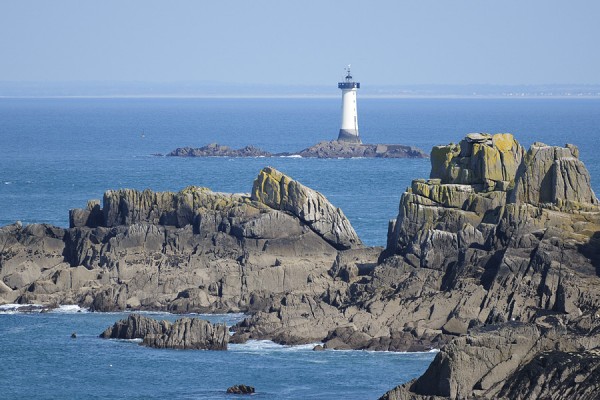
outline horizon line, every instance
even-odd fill
[[[340,95],[326,94],[237,94],[209,95],[152,94],[151,95],[122,94],[120,95],[0,95],[0,99],[338,99]],[[407,94],[365,94],[360,96],[361,99],[600,99],[600,94],[548,94],[523,93],[519,94]]]

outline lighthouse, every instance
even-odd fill
[[[357,91],[360,87],[360,82],[354,82],[350,69],[350,64],[346,69],[347,74],[344,81],[338,83],[338,88],[342,90],[342,111],[341,126],[339,132],[338,141],[343,142],[362,143],[359,136],[357,116],[357,106],[356,99]]]

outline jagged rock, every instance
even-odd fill
[[[552,351],[539,353],[535,358],[509,377],[498,394],[498,398],[523,399],[541,398],[554,400],[569,399],[597,399],[600,388],[600,349],[595,349],[590,351],[578,352]]]
[[[90,202],[85,210],[71,211],[72,228],[65,230],[44,225],[11,226],[0,228],[1,260],[0,279],[7,288],[1,287],[0,302],[74,303],[100,311],[135,309],[167,310],[174,312],[237,312],[269,308],[271,295],[293,291],[297,293],[320,293],[328,286],[329,272],[338,252],[336,247],[360,247],[360,242],[347,219],[321,195],[286,177],[298,190],[299,196],[317,200],[319,214],[294,208],[292,202],[286,209],[274,208],[247,195],[215,193],[205,188],[189,187],[177,193],[127,190],[107,191],[101,209],[97,201]]]
[[[535,397],[564,398],[580,394],[589,396],[599,384],[592,379],[597,375],[592,368],[585,368],[583,362],[588,361],[595,365],[600,361],[600,357],[595,349],[600,342],[600,336],[596,333],[591,336],[584,337],[575,334],[559,324],[549,328],[539,327],[533,324],[509,323],[504,325],[474,330],[467,336],[455,339],[438,353],[427,371],[419,378],[396,388],[384,395],[381,399],[477,398],[508,398],[523,399]],[[558,366],[558,360],[565,362]]]
[[[142,345],[155,348],[190,349],[226,350],[229,337],[228,330],[224,324],[215,324],[196,318],[182,318],[172,323],[165,320],[159,321],[136,314],[132,314],[127,319],[119,321],[102,333],[100,338],[127,339],[142,339]]]
[[[387,248],[379,259],[379,264],[361,275],[355,263],[339,256],[329,273],[338,286],[312,298],[287,295],[279,302],[275,299],[270,311],[257,313],[236,328],[235,340],[274,338],[288,344],[323,340],[328,348],[361,348],[383,350],[424,350],[442,346],[456,335],[464,335],[476,327],[510,321],[534,322],[541,313],[566,313],[565,325],[582,316],[592,314],[600,305],[600,295],[594,287],[600,284],[597,271],[600,259],[600,214],[592,208],[587,211],[561,211],[554,205],[541,207],[527,203],[511,203],[507,200],[524,164],[523,151],[511,135],[468,137],[453,161],[466,171],[456,176],[481,177],[481,181],[444,183],[443,177],[416,181],[402,197],[398,219],[390,225]],[[460,162],[460,152],[476,145],[485,146],[473,154],[462,154],[468,160]],[[495,170],[503,173],[493,186],[484,180],[494,176],[483,174]],[[500,159],[501,163],[493,169],[485,163]],[[568,152],[576,153],[573,146],[567,146]],[[469,170],[471,162],[479,170]]]
[[[495,135],[477,133],[469,134],[457,145],[453,144],[446,146],[435,146],[431,153],[431,162],[432,166],[430,178],[435,179],[440,179],[442,184],[457,184],[482,185],[493,190],[498,182],[508,182],[509,187],[514,181],[515,174],[522,160],[524,152],[520,145],[511,134],[495,134]]]
[[[254,387],[241,384],[242,385],[235,385],[227,389],[226,393],[231,394],[251,394],[255,393],[255,389]]]
[[[110,227],[122,225],[130,225],[138,223],[147,223],[155,225],[164,225],[181,227],[194,224],[199,214],[206,210],[225,213],[238,211],[242,213],[248,212],[258,214],[260,205],[256,204],[251,205],[248,197],[237,194],[214,193],[207,188],[190,186],[178,193],[166,192],[155,192],[148,190],[141,192],[136,190],[126,189],[115,191],[108,191],[104,194],[103,207],[104,220],[102,226]]]
[[[272,208],[288,212],[297,217],[333,246],[340,250],[360,246],[361,242],[350,223],[339,208],[334,208],[323,195],[291,179],[275,169],[268,167],[262,170],[254,183],[252,194],[252,200],[263,203]]]
[[[524,162],[521,166],[516,177],[516,186],[509,199],[510,203],[526,203],[538,206],[553,206],[560,211],[581,210],[598,210],[598,200],[591,189],[589,172],[578,158],[579,151],[576,146],[568,145],[564,148],[549,146],[542,143],[536,142],[531,147],[527,153]]]
[[[166,333],[170,324],[167,320],[159,321],[137,314],[131,314],[125,319],[116,322],[113,326],[106,329],[100,336],[101,338],[108,339],[125,339],[129,340],[134,339],[144,339],[145,336],[149,335]]]

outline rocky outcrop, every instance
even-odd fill
[[[178,148],[167,154],[167,156],[176,157],[293,157],[316,158],[426,158],[429,156],[420,149],[410,146],[395,144],[370,144],[354,143],[342,141],[325,141],[297,152],[271,153],[257,148],[253,146],[249,146],[239,149],[231,149],[230,147],[217,144],[212,144],[199,148],[189,148],[191,147]]]
[[[392,144],[369,144],[355,143],[340,141],[325,141],[293,154],[306,158],[427,158],[427,154],[418,148],[404,145]]]
[[[107,339],[142,339],[142,345],[154,348],[185,349],[221,350],[227,350],[229,334],[225,324],[212,324],[207,321],[196,318],[182,318],[172,323],[165,320],[159,321],[136,314],[132,314],[126,319],[116,322],[113,326],[106,329],[99,337]]]
[[[330,272],[336,284],[317,296],[296,296],[292,293],[275,299],[269,312],[256,313],[235,328],[234,340],[272,338],[285,344],[322,340],[328,348],[352,348],[386,350],[423,350],[434,347],[439,348],[456,336],[465,335],[478,326],[514,321],[532,323],[547,313],[565,315],[564,324],[568,325],[582,315],[592,315],[600,306],[598,267],[600,263],[600,214],[595,197],[581,197],[578,193],[591,193],[587,171],[582,165],[563,174],[561,180],[573,183],[573,190],[563,190],[564,197],[552,203],[534,203],[512,200],[526,178],[539,164],[530,162],[534,149],[526,153],[510,134],[490,135],[478,134],[469,136],[458,145],[436,148],[432,153],[432,174],[429,180],[416,180],[402,197],[398,218],[390,224],[387,247],[377,262],[370,261],[366,251],[353,250],[338,255],[339,266],[334,265]],[[576,147],[570,145],[564,148],[573,157],[577,155]],[[540,185],[552,184],[553,179],[541,179]],[[531,191],[545,191],[546,187],[535,188],[529,185]],[[561,147],[548,154],[562,154]]]
[[[597,328],[597,311],[600,306],[599,276],[600,246],[600,212],[597,199],[591,189],[589,174],[579,159],[576,146],[554,147],[536,143],[523,155],[515,141],[512,145],[505,134],[501,136],[513,156],[502,153],[495,136],[482,135],[490,149],[480,150],[481,159],[474,161],[472,150],[464,151],[463,145],[474,146],[470,140],[434,150],[446,157],[432,156],[432,180],[415,182],[403,196],[397,220],[391,223],[388,246],[382,258],[387,263],[423,271],[424,275],[440,277],[438,291],[418,301],[419,308],[443,310],[438,319],[432,314],[424,325],[461,336],[443,348],[424,375],[387,393],[383,399],[477,398],[594,398],[597,385],[593,380],[595,371],[584,366],[586,361],[595,366],[600,337]],[[398,283],[410,291],[411,284]]]
[[[527,153],[517,176],[517,185],[509,200],[512,203],[524,203],[562,211],[592,211],[597,210],[598,200],[591,189],[589,173],[579,158],[579,151],[576,146],[568,145],[564,148],[549,146],[542,143],[535,142]]]
[[[71,228],[63,229],[43,225],[9,226],[0,229],[1,260],[0,279],[6,287],[0,287],[0,302],[79,304],[100,311],[131,309],[168,310],[174,312],[233,312],[259,310],[269,306],[271,296],[292,292],[299,294],[321,293],[328,284],[330,270],[339,249],[359,248],[361,244],[352,227],[341,211],[329,203],[325,197],[271,168],[266,168],[256,181],[277,179],[285,183],[284,190],[292,189],[275,203],[274,188],[266,183],[264,194],[256,183],[252,195],[215,193],[205,188],[189,187],[177,193],[128,190],[106,191],[103,202],[91,201],[85,209],[70,211]]]
[[[541,398],[561,399],[566,398],[595,398],[600,383],[594,380],[598,373],[600,336],[594,330],[586,332],[585,336],[566,327],[559,318],[551,322],[547,319],[537,324],[510,323],[471,330],[468,336],[455,339],[438,353],[430,366],[422,376],[387,393],[380,399],[479,398],[503,398],[518,399]]]
[[[233,149],[227,146],[220,145],[216,143],[214,143],[198,148],[185,147],[176,149],[167,154],[167,156],[176,157],[269,157],[273,154],[252,146],[248,146],[238,149]]]

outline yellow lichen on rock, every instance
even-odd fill
[[[513,186],[517,169],[521,162],[524,152],[521,146],[514,138],[512,134],[504,133],[492,135],[483,133],[470,133],[458,145],[452,144],[445,146],[437,146],[432,149],[431,158],[432,168],[430,178],[440,178],[442,183],[479,185],[483,185],[483,190],[507,190]]]
[[[267,167],[260,171],[253,185],[251,200],[271,208],[287,212],[299,218],[318,234],[337,248],[349,248],[362,245],[360,240],[342,211],[331,204],[322,194],[307,187],[271,167]]]
[[[493,146],[501,152],[509,152],[514,150],[518,144],[511,133],[499,133],[492,136],[492,140]]]

